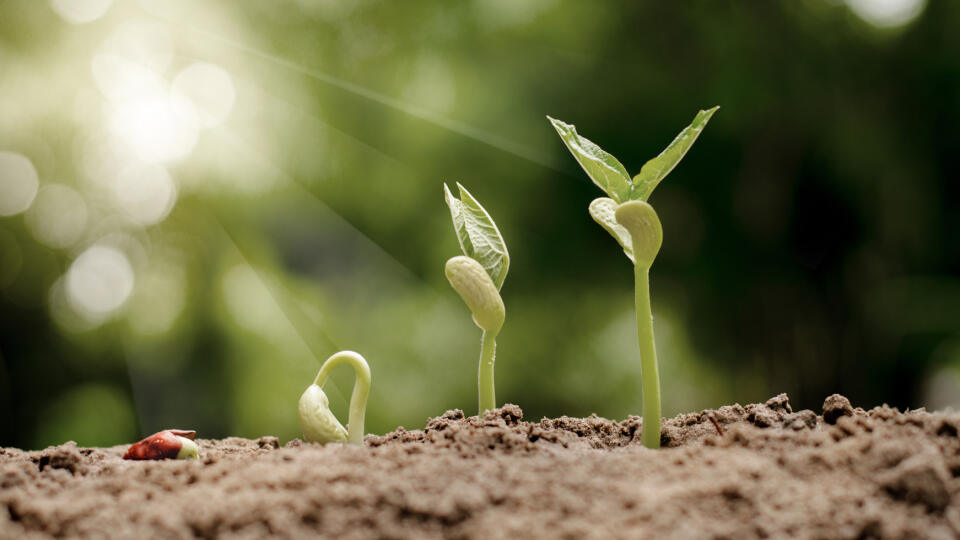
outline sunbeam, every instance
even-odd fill
[[[154,15],[159,19],[242,51],[250,55],[275,64],[318,81],[431,123],[437,126],[484,144],[522,159],[565,174],[570,170],[564,167],[553,157],[501,136],[463,122],[451,119],[422,107],[411,104],[374,90],[323,72],[318,69],[299,65],[289,60],[254,48],[234,40],[180,21],[175,21]]]

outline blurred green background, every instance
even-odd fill
[[[564,119],[620,159],[633,174],[704,107],[722,106],[687,157],[652,196],[666,234],[651,282],[666,415],[789,393],[795,406],[818,409],[826,395],[841,391],[860,406],[943,407],[960,404],[960,3],[916,0],[819,0],[764,2],[591,2],[571,0],[380,1],[298,0],[220,2],[104,0],[6,0],[0,4],[0,446],[36,448],[72,439],[83,445],[121,444],[166,427],[196,428],[202,437],[278,435],[283,441],[299,435],[295,403],[329,353],[354,348],[369,360],[375,384],[368,408],[368,433],[415,427],[453,407],[476,413],[476,370],[480,333],[441,273],[445,260],[459,252],[441,190],[442,182],[462,181],[495,217],[511,249],[512,267],[503,289],[508,319],[498,342],[497,401],[519,403],[528,417],[639,414],[641,401],[630,264],[612,238],[589,218],[586,205],[598,195],[544,117]],[[335,411],[344,420],[352,375],[345,367],[327,388]]]

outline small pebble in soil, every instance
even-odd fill
[[[850,401],[845,397],[838,394],[834,394],[826,398],[823,405],[823,411],[822,415],[826,423],[831,424],[835,424],[840,417],[852,415],[854,411]]]

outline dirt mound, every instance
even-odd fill
[[[638,443],[643,421],[635,416],[618,423],[598,417],[544,419],[536,423],[524,422],[521,408],[511,404],[476,418],[455,410],[429,420],[423,430],[399,430],[383,436],[367,436],[364,447],[312,445],[295,440],[282,447],[276,438],[200,440],[200,461],[131,462],[120,459],[126,447],[82,448],[70,443],[37,451],[0,449],[0,537],[98,536],[231,537],[286,536],[460,538],[523,537],[616,538],[622,537],[731,538],[796,537],[891,537],[954,538],[960,535],[960,458],[960,415],[919,410],[902,413],[884,406],[866,412],[837,395],[827,398],[821,416],[809,410],[793,411],[785,394],[762,403],[680,415],[664,422],[661,432],[662,450],[652,452]]]

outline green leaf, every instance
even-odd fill
[[[646,201],[656,186],[668,175],[684,156],[693,144],[719,106],[699,111],[690,125],[680,132],[674,140],[656,157],[645,163],[638,174],[633,179],[629,200],[638,200]]]
[[[609,198],[597,198],[590,203],[589,208],[589,212],[592,218],[613,236],[622,247],[628,258],[633,262],[634,260],[632,241],[629,231],[616,221],[615,215],[618,204],[613,200]]]
[[[495,223],[488,213],[463,186],[457,183],[460,195],[460,200],[454,197],[448,187],[444,184],[445,199],[449,207],[455,230],[464,255],[474,259],[482,265],[498,289],[502,287],[509,268],[509,254],[505,243]]]
[[[630,177],[623,165],[614,157],[589,140],[577,134],[574,126],[547,116],[549,120],[573,155],[594,183],[598,186],[611,198],[618,203],[628,200],[630,192]]]

